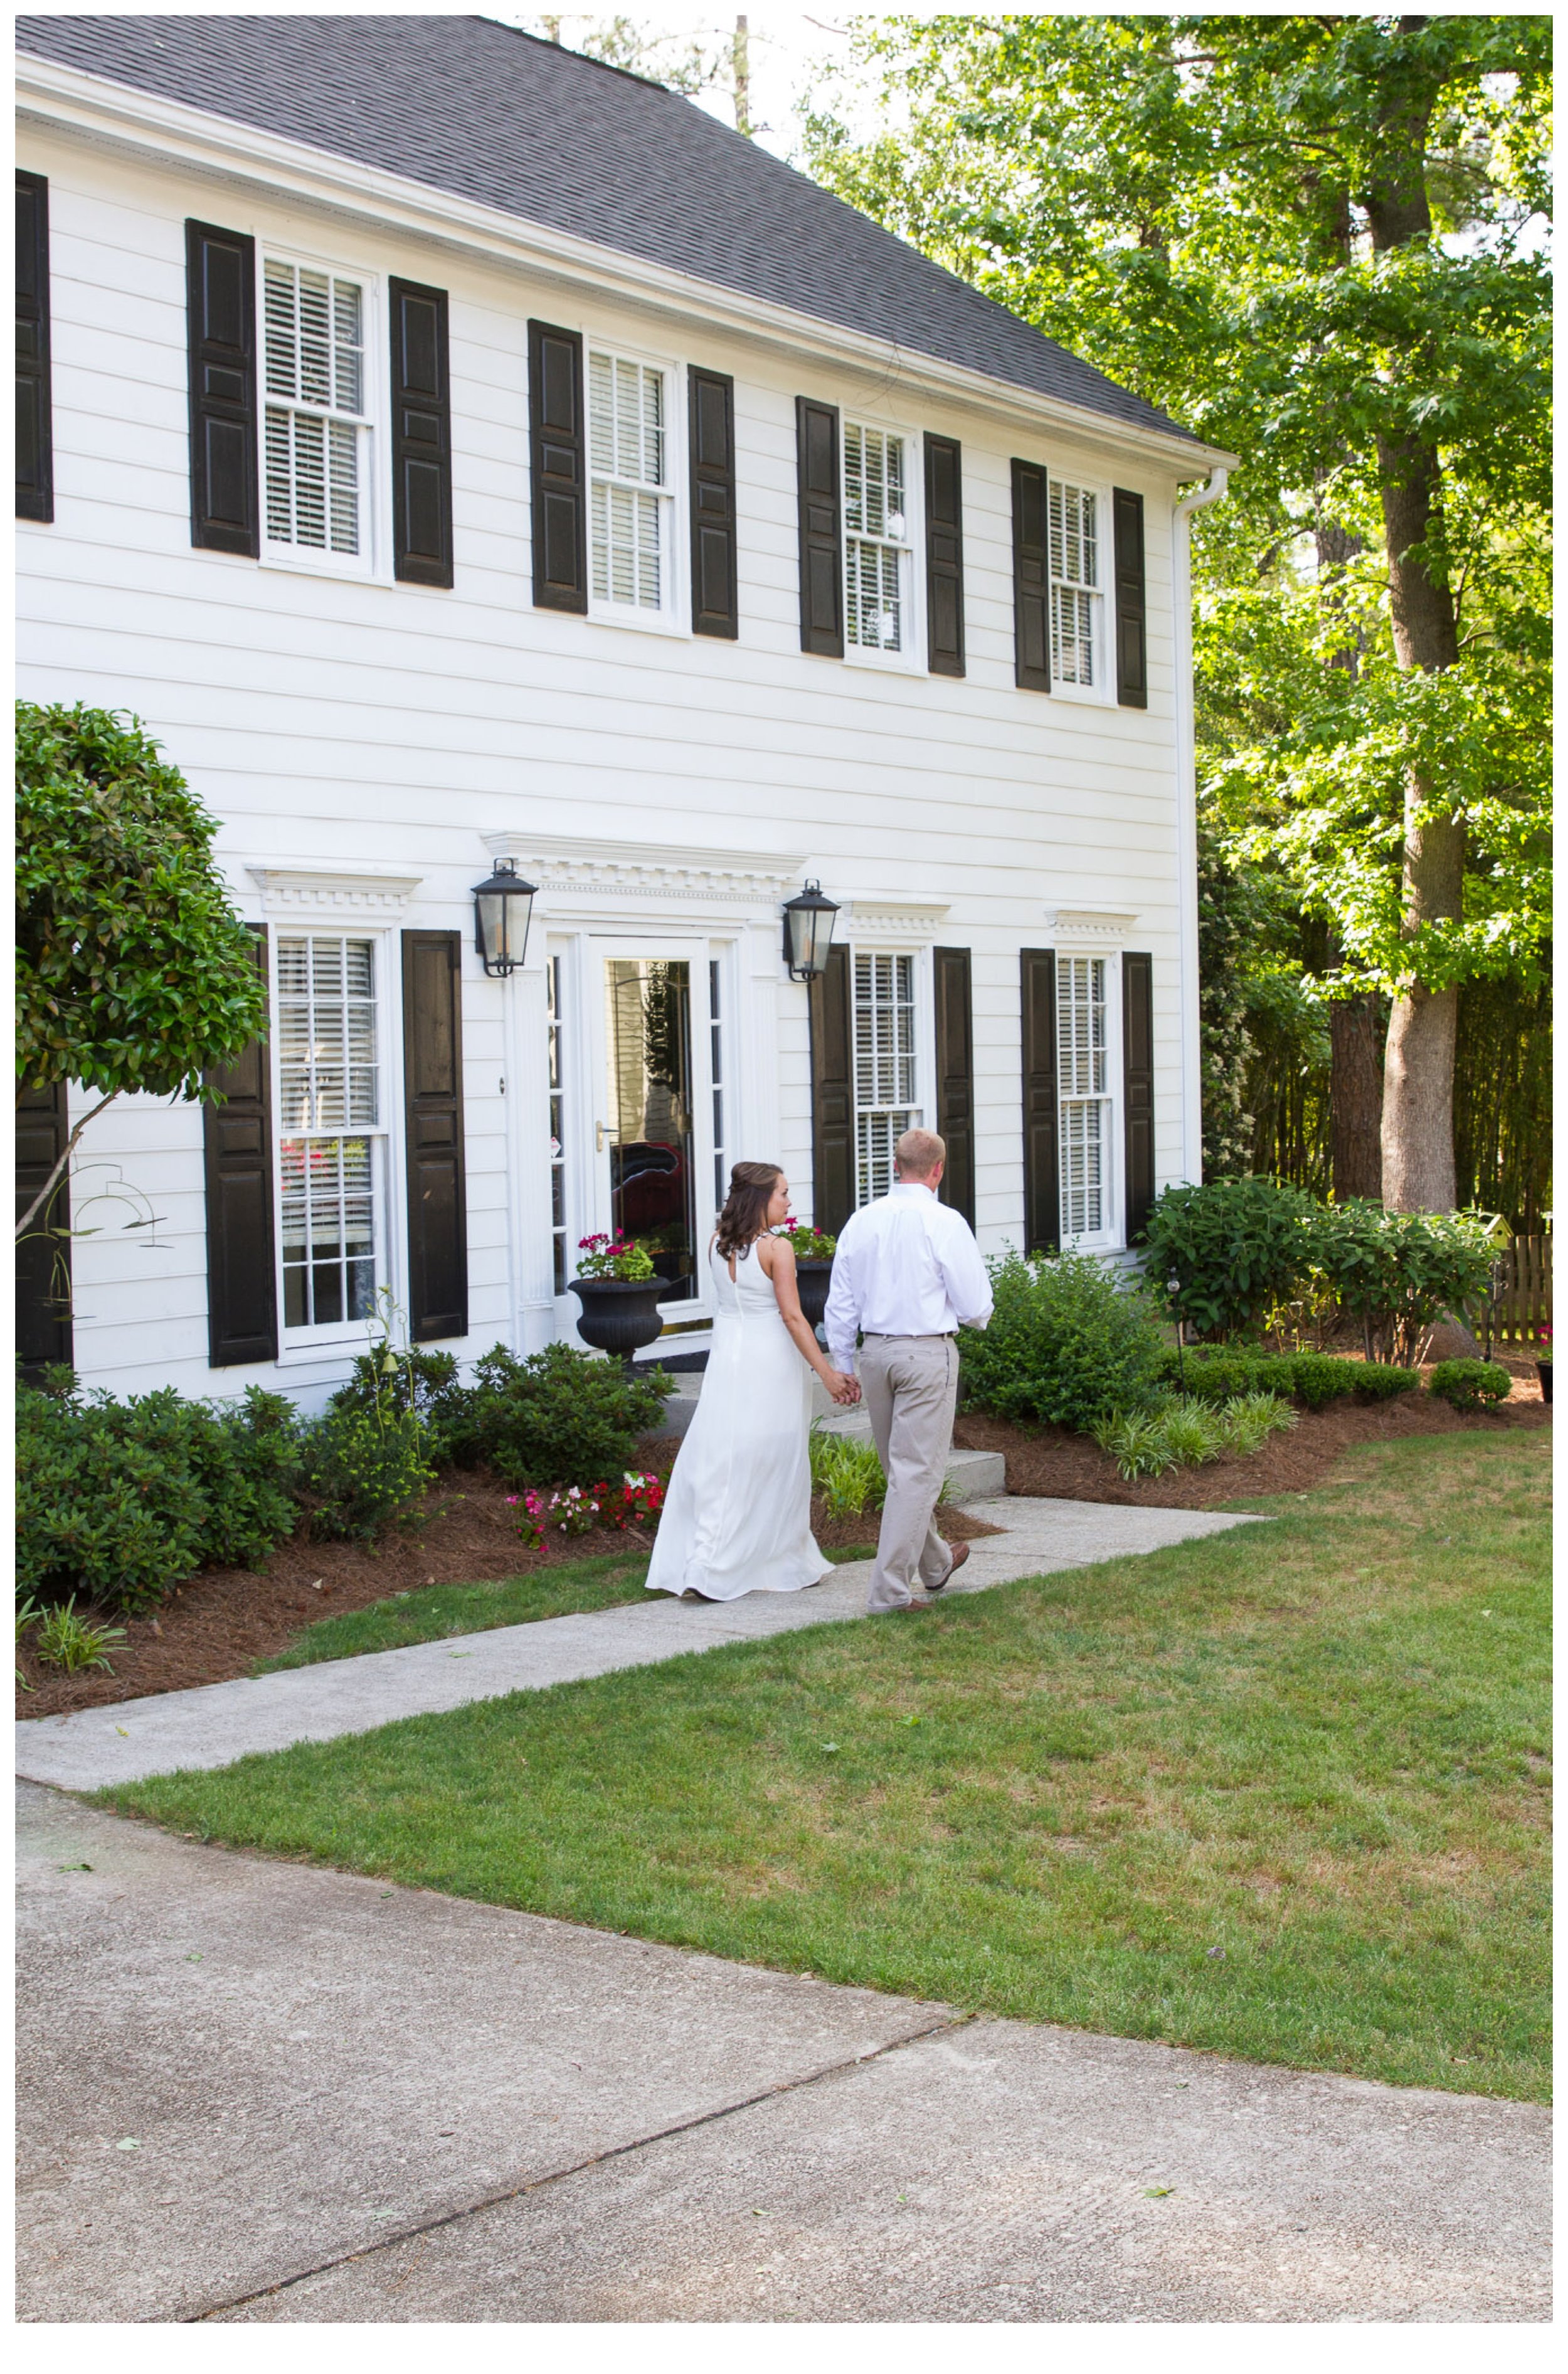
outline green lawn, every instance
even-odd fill
[[[1277,1522],[1153,1555],[993,1590],[908,1617],[817,1628],[395,1724],[379,1732],[104,1792],[100,1800],[191,1832],[758,1962],[1006,2014],[1450,2090],[1545,2098],[1546,2040],[1548,1438],[1466,1434],[1366,1450],[1331,1487],[1267,1504]]]
[[[313,1624],[284,1651],[253,1666],[257,1674],[407,1646],[426,1641],[641,1601],[646,1598],[647,1550],[565,1561],[500,1581],[425,1586]],[[871,1557],[869,1549],[855,1547],[825,1551],[836,1564]]]

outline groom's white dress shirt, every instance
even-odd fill
[[[857,1334],[933,1336],[950,1334],[961,1325],[984,1328],[993,1309],[989,1279],[972,1232],[962,1216],[939,1201],[935,1191],[917,1181],[900,1181],[883,1197],[854,1212],[838,1237],[825,1323],[830,1360],[841,1371],[853,1372]]]

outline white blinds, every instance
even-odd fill
[[[1058,1073],[1061,1219],[1063,1241],[1098,1234],[1108,1225],[1105,1169],[1107,1125],[1106,963],[1102,958],[1058,957],[1057,965]]]
[[[328,934],[279,934],[275,952],[275,1028],[278,1082],[280,1207],[286,1327],[310,1327],[369,1317],[373,1310],[377,1274],[377,1169],[380,1128],[374,942]]]
[[[595,600],[649,610],[662,608],[666,598],[664,551],[666,536],[664,488],[667,481],[665,374],[660,369],[623,358],[590,353],[588,384],[592,594]]]
[[[915,1121],[916,1075],[914,958],[908,955],[856,951],[854,958],[853,1053],[857,1121],[858,1200],[862,1204],[886,1192],[893,1182],[892,1158],[896,1140]]]
[[[904,559],[907,535],[904,478],[904,441],[901,438],[848,421],[843,430],[846,603],[846,625],[849,641],[860,648],[895,652],[904,649]]]
[[[1051,478],[1048,494],[1050,569],[1052,582],[1052,672],[1056,682],[1090,686],[1095,682],[1094,647],[1098,586],[1097,501],[1094,493]]]
[[[357,555],[361,549],[360,446],[364,406],[364,293],[358,283],[267,258],[263,276],[264,377],[267,398],[263,428],[266,533],[269,543],[343,555]]]

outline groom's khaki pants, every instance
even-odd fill
[[[952,1553],[934,1528],[933,1517],[950,1447],[959,1369],[956,1343],[948,1336],[871,1336],[864,1338],[859,1366],[862,1393],[887,1486],[868,1609],[872,1613],[910,1604],[917,1575],[923,1583],[939,1582],[950,1569]]]

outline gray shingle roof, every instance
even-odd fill
[[[681,96],[479,17],[161,16],[20,18],[18,45],[45,58],[221,115],[991,377],[1137,428],[1189,437],[1164,415]]]

